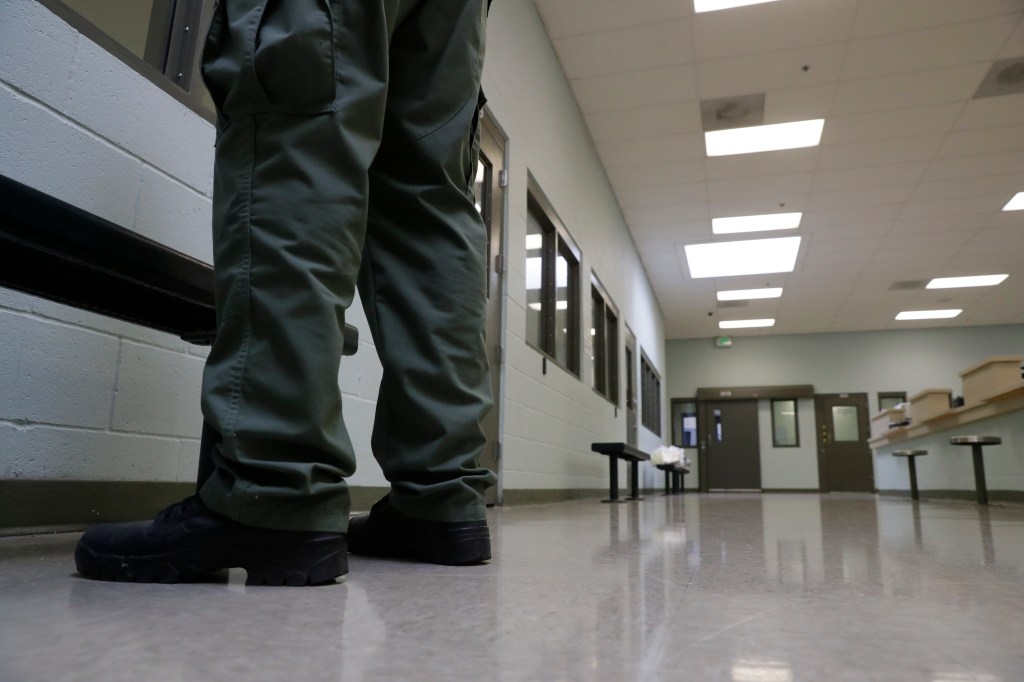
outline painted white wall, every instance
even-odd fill
[[[664,377],[666,367],[661,313],[594,146],[535,7],[530,0],[506,0],[492,5],[483,85],[492,112],[509,137],[509,169],[510,175],[507,247],[507,290],[506,369],[503,402],[505,412],[503,484],[506,489],[604,488],[607,484],[607,461],[589,451],[590,442],[626,440],[625,415],[592,389],[593,378],[586,362],[580,379],[549,362],[547,374],[542,373],[542,357],[525,340],[525,245],[528,172],[532,174],[582,253],[582,317],[588,330],[590,314],[589,273],[595,272],[620,312],[620,323],[628,324],[637,337],[637,342]],[[668,439],[649,431],[640,426],[638,447],[650,451]],[[644,485],[659,485],[652,468],[644,466]],[[620,386],[625,394],[625,354],[620,346]],[[635,375],[639,377],[639,353]]]
[[[508,206],[504,410],[504,488],[604,488],[607,484],[607,460],[588,451],[592,440],[625,440],[625,414],[592,390],[589,366],[579,379],[550,364],[546,375],[541,373],[541,356],[524,342],[526,174],[532,171],[582,252],[583,320],[590,321],[589,272],[595,271],[647,355],[664,378],[666,365],[662,319],[654,295],[599,160],[532,1],[506,0],[493,7],[484,80],[495,118],[509,135],[510,181]],[[214,127],[32,0],[0,0],[0,173],[208,262],[211,258],[210,231]],[[201,420],[198,397],[205,351],[167,335],[0,288],[0,428],[0,478],[98,480],[190,481],[194,476]],[[370,452],[369,439],[381,371],[358,300],[347,319],[361,330],[360,353],[343,361],[339,380],[345,399],[345,413],[359,461],[352,485],[385,485]],[[650,450],[666,440],[640,427],[640,447]],[[646,470],[645,485],[655,482]]]
[[[1024,355],[1024,326],[960,327],[858,333],[737,337],[730,349],[717,349],[712,339],[667,341],[668,393],[673,398],[691,398],[700,387],[792,385],[811,384],[817,393],[868,392],[869,410],[876,413],[878,392],[905,391],[909,397],[926,388],[948,388],[961,395],[960,372],[993,355]],[[767,488],[817,488],[813,401],[800,401],[801,454],[781,455],[786,449],[771,449],[771,416],[768,401],[761,401],[759,412],[763,485]],[[927,458],[931,488],[959,489],[965,485],[963,466],[970,467],[969,458],[950,456]],[[876,485],[880,490],[907,489],[906,465],[887,456],[876,457]],[[1006,461],[1010,469],[995,475],[991,489],[1024,490],[1012,462],[1019,452]],[[946,453],[951,447],[937,441],[933,445]],[[976,428],[988,427],[984,421]],[[1017,434],[1014,443],[1024,437]]]

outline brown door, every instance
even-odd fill
[[[505,147],[504,140],[485,110],[481,120],[481,144],[475,188],[477,206],[488,229],[488,262],[486,340],[494,401],[494,407],[481,423],[488,440],[480,462],[498,475],[498,484],[487,491],[486,501],[489,505],[500,504],[502,495],[500,427],[501,367],[502,358],[501,347],[503,258],[502,254],[505,195],[504,169]]]
[[[701,459],[700,470],[703,474],[705,490],[761,490],[761,482],[758,421],[758,408],[756,400],[702,402],[700,407],[701,417]]]
[[[867,394],[863,393],[825,394],[815,396],[815,405],[820,487],[823,492],[875,492],[872,455],[867,441],[869,434],[868,405]]]

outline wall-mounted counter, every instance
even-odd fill
[[[926,389],[912,397],[906,410],[911,421],[908,426],[881,430],[882,422],[899,415],[880,413],[874,418],[870,445],[874,451],[876,486],[883,493],[909,494],[905,458],[892,457],[893,450],[909,448],[927,450],[930,454],[918,462],[918,479],[922,497],[951,497],[961,499],[974,499],[974,481],[970,453],[949,444],[950,437],[965,435],[996,436],[1002,438],[1002,444],[986,450],[989,485],[995,500],[1024,502],[1024,381],[1021,377],[1021,356],[1001,356],[991,358],[961,373],[965,406],[949,408],[952,391],[945,389]]]

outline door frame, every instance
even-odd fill
[[[492,466],[497,479],[495,485],[486,492],[487,505],[502,505],[504,496],[503,475],[503,447],[504,421],[503,396],[506,379],[505,339],[507,331],[507,307],[505,299],[508,289],[507,283],[508,223],[509,215],[508,187],[509,181],[508,166],[509,138],[486,105],[480,112],[480,151],[487,154],[492,164],[489,248],[486,271],[491,289],[488,305],[485,330],[496,333],[496,338],[487,338],[487,350],[492,378],[493,402],[492,412],[496,415],[495,438],[493,457],[488,455],[487,465]]]
[[[623,363],[627,377],[624,383],[626,388],[624,397],[626,432],[626,443],[635,447],[638,445],[639,427],[638,397],[639,365],[639,357],[637,353],[637,344],[636,337],[628,324],[624,324],[625,331],[624,346],[625,361]]]

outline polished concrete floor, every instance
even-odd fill
[[[1019,682],[1024,679],[1024,507],[979,508],[962,502],[911,502],[858,495],[688,495],[612,505],[589,501],[496,510],[491,518],[496,554],[489,566],[452,568],[353,557],[346,581],[318,588],[248,588],[240,571],[225,572],[202,584],[170,586],[92,582],[76,576],[71,555],[75,534],[0,539],[0,681],[26,681],[383,680],[728,680],[739,682],[866,680],[923,680],[931,682]]]

